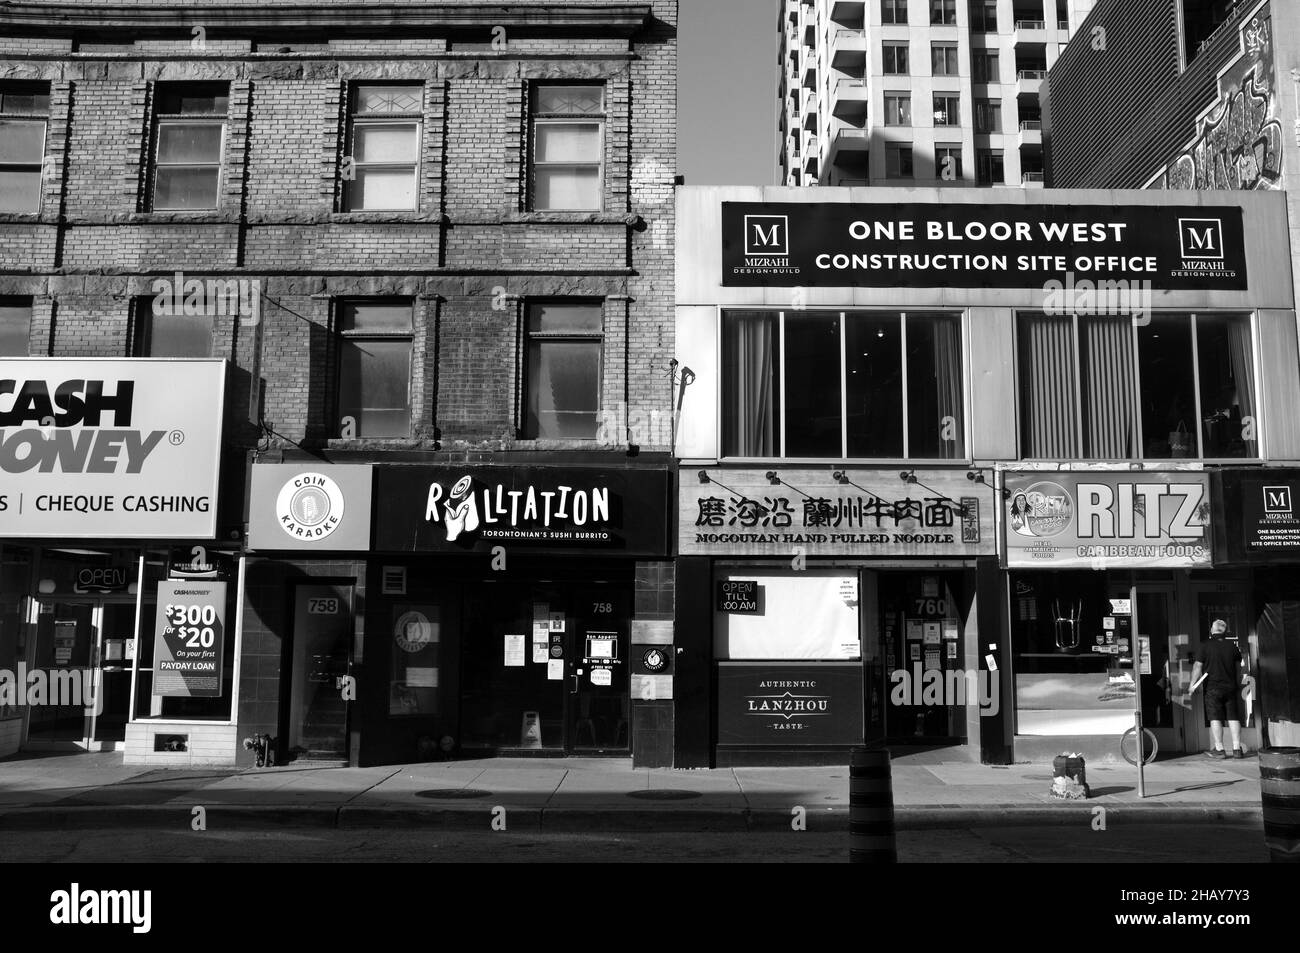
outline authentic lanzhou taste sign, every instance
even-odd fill
[[[1248,287],[1242,211],[1236,206],[1119,206],[814,203],[722,203],[722,284],[727,287],[764,286],[1042,288],[1049,282],[1114,281],[1148,283],[1152,290],[1244,290]]]
[[[991,492],[967,480],[964,471],[916,471],[917,483],[902,483],[898,471],[843,471],[846,482],[833,481],[828,470],[781,470],[779,484],[767,479],[765,470],[708,469],[709,482],[683,479],[679,499],[679,551],[683,554],[791,555],[801,549],[806,555],[986,555],[996,553]]]

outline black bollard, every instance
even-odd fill
[[[1258,753],[1261,781],[1261,791],[1265,839],[1272,863],[1300,863],[1300,747],[1273,747],[1260,749]]]
[[[886,749],[857,746],[852,749],[850,767],[850,863],[897,863],[890,758]]]

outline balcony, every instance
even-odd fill
[[[835,0],[831,5],[831,19],[838,22],[863,22],[865,15],[865,0]]]
[[[1017,84],[1016,91],[1018,96],[1026,95],[1036,97],[1047,74],[1047,69],[1021,69],[1017,71]]]
[[[869,91],[865,80],[845,78],[839,80],[834,89],[833,115],[842,119],[866,117],[869,103]]]
[[[1058,32],[1069,32],[1069,20],[1057,20],[1057,28]]]
[[[801,85],[812,88],[816,86],[817,77],[816,68],[816,57],[810,54],[805,57],[805,61],[801,77]]]
[[[1042,187],[1044,184],[1044,173],[1040,171],[1024,172],[1022,175],[1022,186],[1033,187]]]
[[[843,128],[835,132],[834,148],[838,152],[866,152],[870,146],[871,134],[869,129]]]
[[[1033,119],[1031,120],[1024,120],[1019,123],[1019,143],[1021,146],[1028,145],[1041,145],[1042,139],[1041,126],[1042,128],[1041,120]]]
[[[837,69],[846,70],[861,70],[865,67],[867,47],[867,40],[864,31],[841,29],[835,32],[832,39],[832,66]]]

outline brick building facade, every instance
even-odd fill
[[[597,500],[608,473],[637,500],[642,479],[666,481],[670,451],[676,71],[676,2],[465,4],[136,3],[5,4],[0,19],[0,121],[23,133],[21,152],[44,131],[40,156],[14,154],[0,219],[0,301],[7,321],[26,324],[29,357],[221,358],[227,361],[220,512],[213,538],[166,540],[173,548],[205,543],[231,552],[234,706],[188,718],[178,713],[172,735],[212,719],[228,728],[218,750],[170,752],[142,728],[139,743],[159,762],[234,760],[238,739],[269,734],[277,756],[362,762],[410,760],[464,747],[631,750],[641,764],[671,761],[671,703],[628,686],[629,639],[664,639],[662,621],[672,619],[666,488],[642,540],[622,532],[618,504],[604,542],[581,558],[520,531],[499,547],[444,549],[418,542],[383,554],[366,538],[343,551],[321,536],[308,548],[244,538],[259,517],[258,470],[330,473],[335,466],[363,467],[376,483],[374,521],[407,518],[377,492],[386,468],[415,481],[450,467],[490,498],[495,477],[591,483]],[[542,568],[585,581],[609,565],[622,609],[612,624],[621,671],[585,680],[568,645],[564,680],[531,659],[506,675],[449,646],[533,621],[482,616],[482,606],[510,602],[471,594],[502,583],[522,606]],[[345,588],[348,622],[338,650],[308,644],[320,631],[295,615],[295,587],[319,579]],[[447,685],[486,693],[506,692],[541,723],[529,736],[512,707],[507,728],[482,715],[476,739]],[[400,641],[410,659],[377,634],[413,600],[422,601],[422,637]],[[197,287],[197,305],[173,328],[157,310],[160,287],[184,300]],[[149,583],[137,597],[136,644],[153,636]],[[127,753],[147,696],[134,669]],[[385,569],[402,569],[408,583],[375,596]],[[425,583],[454,578],[459,592],[434,594]],[[588,698],[605,677],[615,699]],[[574,683],[573,699],[537,698]],[[320,700],[324,684],[341,700],[337,711]],[[568,639],[586,624],[568,608]]]

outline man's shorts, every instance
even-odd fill
[[[1240,717],[1237,691],[1233,688],[1228,686],[1207,686],[1205,693],[1205,710],[1207,719],[1211,721],[1240,721]]]

